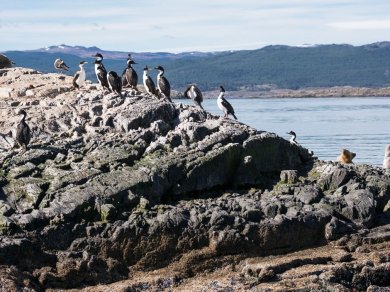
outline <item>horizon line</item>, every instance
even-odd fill
[[[346,45],[356,47],[378,44],[385,43],[390,43],[390,41],[377,41],[375,42],[362,44],[338,43],[328,43],[310,44],[308,43],[296,45],[288,44],[269,44],[255,48],[244,48],[228,49],[206,50],[201,49],[189,50],[180,50],[176,51],[171,49],[165,49],[153,51],[123,51],[117,50],[103,49],[95,45],[91,46],[81,45],[70,45],[64,44],[56,45],[52,45],[34,49],[14,49],[0,50],[0,52],[9,52],[14,51],[25,52],[29,52],[45,50],[51,48],[51,47],[60,48],[65,46],[70,48],[81,47],[87,49],[95,48],[100,51],[122,53],[133,53],[137,54],[148,53],[168,53],[172,54],[193,53],[216,53],[229,52],[244,51],[259,50],[267,47],[276,46],[296,47],[305,48],[315,47],[319,46],[342,45]]]

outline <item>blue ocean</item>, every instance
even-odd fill
[[[359,98],[351,97],[317,98],[261,98],[239,99],[232,98],[226,97],[233,106],[239,120],[259,130],[273,132],[287,139],[291,137],[286,133],[292,130],[297,134],[297,141],[303,146],[313,151],[318,158],[324,160],[336,160],[343,147],[356,153],[355,163],[381,165],[383,161],[385,146],[390,143],[390,98],[380,97],[371,97]],[[222,114],[216,103],[216,99],[206,99],[203,104],[204,108],[211,113],[218,115]],[[190,100],[175,101],[192,104]]]

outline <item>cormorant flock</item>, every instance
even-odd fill
[[[103,90],[107,90],[115,93],[122,97],[122,88],[128,87],[138,92],[137,86],[138,84],[138,76],[132,65],[137,63],[131,58],[131,54],[128,54],[127,62],[127,66],[120,77],[115,71],[107,71],[103,63],[103,54],[97,53],[92,57],[95,57],[94,65],[95,69],[95,73],[98,81]],[[157,98],[172,102],[171,95],[171,86],[164,74],[165,70],[161,65],[154,68],[159,71],[156,82],[157,87],[148,73],[151,69],[145,66],[143,74],[143,84],[146,92],[151,95],[156,96]],[[23,109],[18,112],[22,117],[17,127],[15,139],[18,145],[24,148],[24,151],[26,151],[31,138],[31,131],[26,121],[27,112]],[[184,96],[193,100],[194,104],[204,110],[202,106],[203,98],[202,93],[197,85],[192,84],[184,91]],[[224,114],[225,119],[231,114],[237,120],[233,107],[224,97],[225,93],[223,86],[220,86],[220,93],[217,100],[217,104]],[[84,84],[86,80],[86,73],[84,67],[86,61],[79,62],[79,69],[75,74],[73,80],[73,85],[75,89],[80,89]],[[54,62],[54,68],[61,73],[70,69],[61,58],[57,58]],[[13,62],[6,63],[1,59],[3,67],[12,67]],[[4,55],[4,59],[8,59]]]
[[[115,93],[122,97],[122,88],[128,87],[138,92],[138,75],[132,65],[137,64],[128,53],[127,66],[122,73],[121,77],[114,71],[107,71],[103,63],[103,56],[100,52],[92,56],[96,58],[94,62],[96,78],[103,90],[107,90]],[[148,74],[150,70],[146,65],[143,71],[143,85],[147,93],[167,101],[172,102],[171,95],[171,86],[168,80],[164,75],[165,69],[161,66],[154,67],[154,69],[159,71],[157,77],[156,84]],[[204,110],[202,106],[203,98],[202,92],[197,85],[191,84],[184,92],[184,96],[193,100],[194,104]],[[224,114],[225,119],[231,114],[237,120],[233,107],[224,97],[225,93],[223,86],[220,86],[220,93],[217,100],[217,104]],[[75,73],[73,81],[74,87],[78,89],[85,83],[86,74],[83,65],[88,62],[82,61],[79,64],[80,70]],[[54,67],[61,72],[63,70],[68,71],[69,67],[65,64],[63,60],[58,58],[54,63]]]

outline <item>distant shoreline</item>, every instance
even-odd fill
[[[293,89],[280,89],[258,90],[245,90],[227,91],[227,96],[234,98],[299,98],[322,97],[390,97],[390,87],[377,88],[357,87],[345,86],[341,87],[337,86],[338,87],[316,88],[304,88],[295,90]],[[211,99],[217,97],[219,93],[218,91],[206,91],[204,94],[204,98]]]

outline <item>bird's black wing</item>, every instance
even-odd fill
[[[107,79],[108,83],[110,86],[110,87],[114,89],[116,85],[116,81],[115,77],[109,74],[108,76],[107,74]]]
[[[61,64],[61,69],[65,70],[66,71],[70,70],[69,69],[69,65],[68,67],[64,62]]]
[[[76,81],[77,81],[78,78],[80,74],[78,73],[80,72],[76,72],[76,73],[73,79],[73,86],[77,88],[79,88],[79,86]]]
[[[223,97],[222,98],[222,104],[227,110],[227,114],[229,114],[233,115],[234,118],[237,119],[235,115],[234,109],[233,108],[231,104]]]
[[[113,88],[115,92],[116,91],[120,96],[122,96],[121,92],[122,88],[122,82],[121,77],[117,76],[114,79],[114,84]]]
[[[128,85],[127,77],[126,76],[128,69],[127,67],[126,70],[125,68],[122,74],[122,86],[124,87]]]
[[[163,76],[159,79],[159,87],[163,94],[169,99],[170,99],[170,93],[171,89],[170,84],[167,79]]]
[[[134,88],[136,88],[138,83],[138,76],[136,72],[133,68],[129,68],[131,69],[127,70],[127,80],[130,86]]]
[[[106,74],[107,72],[107,71],[104,65],[102,64],[104,63],[100,63],[100,68],[104,71],[105,71]]]
[[[31,138],[31,131],[28,125],[26,124],[23,130],[24,140],[25,138],[25,143],[26,147],[30,142]]]
[[[116,73],[114,74],[108,74],[107,79],[107,80],[113,91],[117,93],[122,97],[121,91],[122,89],[122,80],[120,76],[119,77]]]
[[[107,72],[103,69],[105,68],[100,67],[99,68],[96,74],[97,77],[102,86],[108,88],[106,89],[110,89],[109,86],[107,78]]]
[[[24,144],[24,140],[23,131],[24,125],[23,123],[19,123],[17,127],[15,138],[19,145],[20,145]]]
[[[16,140],[21,146],[23,145],[27,146],[29,144],[31,136],[31,132],[29,127],[26,123],[20,122],[17,127],[16,136]]]
[[[200,90],[197,86],[194,86],[194,88],[196,95],[195,99],[199,104],[203,102],[203,96]]]
[[[147,87],[150,89],[151,93],[155,95],[156,93],[156,88],[154,83],[152,79],[148,76],[148,77],[145,82],[146,82]]]

